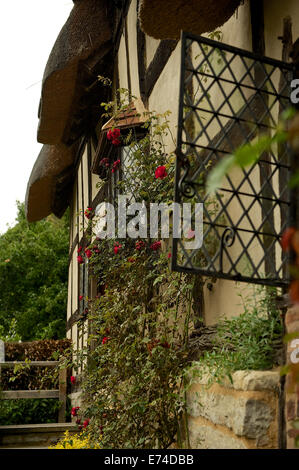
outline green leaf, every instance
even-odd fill
[[[286,121],[294,117],[296,113],[296,109],[294,107],[290,107],[284,111],[283,112],[281,115],[281,119],[284,121]]]
[[[223,178],[234,165],[235,163],[235,156],[233,155],[229,155],[231,156],[223,157],[221,160],[213,169],[209,174],[207,181],[207,192],[210,194],[214,193],[220,186]]]
[[[299,186],[299,171],[297,171],[290,179],[289,183],[289,187],[292,189]]]

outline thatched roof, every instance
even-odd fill
[[[242,0],[140,0],[139,16],[141,27],[145,33],[157,39],[179,39],[181,30],[200,35],[214,30],[226,22],[233,14],[236,9],[240,4]]]
[[[63,142],[67,144],[78,136],[78,121],[74,126],[74,118],[81,122],[84,108],[86,91],[96,78],[96,74],[90,72],[94,62],[99,63],[111,51],[112,45],[111,41],[112,37],[111,25],[107,13],[107,0],[82,0],[76,2],[67,21],[58,36],[48,60],[43,77],[42,91],[39,115],[38,141],[42,143],[55,144]]]
[[[61,144],[56,146],[50,145],[44,145],[41,150],[35,163],[28,183],[25,201],[26,211],[26,215],[29,222],[40,220],[52,213],[60,217],[68,205],[68,200],[58,202],[55,197],[56,188],[63,177],[66,178],[68,173],[73,174],[72,167],[75,155],[76,145],[69,147]]]
[[[48,60],[44,73],[39,111],[39,122],[37,140],[45,144],[42,149],[35,163],[28,183],[26,195],[26,213],[29,221],[40,220],[53,212],[56,216],[61,216],[69,204],[69,194],[73,181],[73,167],[75,155],[74,151],[81,136],[85,134],[100,118],[100,102],[107,100],[108,90],[97,79],[98,75],[110,76],[113,68],[112,43],[112,28],[110,4],[109,0],[77,0],[74,5],[69,17],[58,36]]]

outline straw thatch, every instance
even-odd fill
[[[99,119],[100,110],[99,105],[95,110],[94,103],[105,102],[107,91],[97,79],[97,75],[102,74],[108,77],[114,63],[111,59],[112,41],[112,29],[110,16],[109,0],[77,0],[67,21],[63,27],[54,45],[46,66],[43,79],[39,116],[38,141],[45,144],[42,149],[34,165],[27,187],[25,206],[27,218],[30,222],[39,220],[53,213],[60,217],[68,206],[69,200],[69,195],[73,182],[75,150],[80,137],[85,133],[87,126],[93,125],[95,119]]]
[[[67,147],[62,144],[57,146],[47,145],[43,146],[35,163],[28,182],[25,201],[26,217],[29,222],[40,220],[52,213],[60,217],[68,204],[68,200],[57,201],[57,187],[60,182],[61,185],[61,178],[67,179],[68,171],[72,172],[72,166],[74,161],[76,148],[78,146]]]
[[[82,109],[86,103],[85,96],[86,90],[97,77],[96,73],[88,75],[88,60],[93,64],[103,62],[104,57],[108,60],[112,47],[112,30],[107,8],[109,2],[105,0],[81,0],[75,3],[68,19],[58,36],[48,60],[43,77],[42,92],[39,115],[38,142],[49,144],[68,143],[78,137],[78,131],[74,131],[74,117],[78,128],[78,123],[83,117]],[[102,63],[102,73],[106,72],[106,65]]]
[[[181,30],[193,33],[199,35],[214,30],[223,24],[229,19],[240,4],[242,0],[140,0],[139,17],[142,30],[147,34],[157,39],[179,39]]]

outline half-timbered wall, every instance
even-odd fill
[[[89,326],[87,317],[89,305],[88,300],[91,297],[93,286],[88,276],[88,263],[79,264],[77,259],[78,255],[78,248],[82,247],[82,254],[87,243],[88,235],[87,231],[88,221],[83,212],[89,207],[93,206],[98,190],[96,186],[99,180],[97,175],[92,174],[91,169],[91,165],[94,152],[94,147],[91,139],[86,139],[82,144],[77,156],[77,163],[76,176],[74,181],[71,205],[70,240],[69,265],[69,281],[68,296],[67,319],[67,337],[73,340],[74,350],[81,350],[86,343],[87,339]],[[79,296],[84,296],[81,300]]]
[[[172,40],[161,41],[151,38],[140,31],[137,18],[137,0],[132,0],[124,22],[115,63],[113,90],[119,87],[127,88],[135,96],[142,99],[146,109],[160,113],[171,110],[170,123],[172,132],[175,137],[177,131],[180,70],[180,42]],[[87,342],[88,320],[84,320],[84,313],[88,307],[87,298],[96,295],[96,288],[88,277],[88,264],[79,265],[77,259],[79,245],[84,249],[87,224],[87,220],[84,216],[84,210],[90,205],[94,210],[102,198],[102,192],[96,187],[100,177],[92,173],[91,168],[95,153],[94,142],[87,138],[78,155],[71,204],[70,254],[69,259],[69,282],[67,316],[67,337],[72,339],[75,349],[80,349]],[[278,59],[282,59],[282,44],[278,37],[282,35],[284,18],[289,14],[293,21],[293,41],[299,36],[299,22],[296,21],[299,13],[299,0],[271,0],[264,3],[265,30],[265,55]],[[207,325],[215,323],[223,315],[229,318],[242,312],[239,295],[240,287],[235,282],[219,279],[211,289],[204,288],[204,317]],[[252,50],[252,30],[249,1],[245,1],[234,16],[221,28],[223,42],[243,49]],[[217,446],[225,445],[226,433],[222,442],[222,437],[217,437]],[[214,421],[204,421],[209,430],[215,427]],[[174,145],[170,138],[167,143],[169,151],[173,150]],[[201,429],[202,421],[199,426],[196,422],[196,430]],[[226,414],[235,411],[233,406]],[[84,300],[78,300],[82,294]],[[235,438],[229,428],[228,432]],[[241,209],[236,207],[236,212]],[[74,404],[79,405],[77,400]]]
[[[134,96],[142,98],[145,106],[151,111],[162,113],[167,110],[171,111],[170,121],[172,133],[176,136],[177,129],[178,111],[180,58],[180,41],[159,41],[144,34],[139,29],[137,17],[137,0],[132,0],[130,6],[127,17],[123,23],[123,29],[120,39],[115,68],[113,89],[117,86],[129,89]],[[87,222],[83,215],[84,209],[89,206],[95,207],[95,201],[99,202],[99,191],[96,186],[99,180],[98,176],[94,174],[90,170],[94,152],[93,144],[87,142],[77,164],[77,171],[74,183],[71,211],[72,215],[71,228],[69,277],[68,312],[67,316],[68,328],[67,336],[73,340],[75,347],[80,348],[83,343],[81,331],[77,321],[88,306],[85,301],[79,302],[79,295],[89,296],[91,288],[87,281],[87,274],[77,261],[77,248],[82,245],[82,241]],[[278,37],[282,35],[284,17],[289,14],[293,20],[293,33],[294,41],[299,35],[299,24],[296,20],[299,12],[299,5],[297,0],[291,0],[284,2],[275,0],[265,3],[264,13],[265,19],[265,54],[277,59],[282,59],[282,44]],[[224,315],[228,317],[234,316],[242,311],[239,296],[240,289],[235,282],[223,280],[217,280],[212,289],[204,291],[205,319],[207,324],[214,324],[220,316]],[[245,1],[240,7],[237,12],[221,29],[223,42],[238,47],[248,50],[252,50],[252,32],[249,1]],[[168,145],[169,151],[173,150],[174,145],[169,138]]]

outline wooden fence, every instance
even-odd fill
[[[0,399],[30,399],[53,398],[59,399],[60,405],[58,416],[58,423],[65,423],[66,402],[67,394],[67,369],[60,369],[59,374],[59,389],[53,390],[35,390],[1,391],[0,395]],[[19,361],[5,361],[5,355],[4,342],[0,340],[0,384],[1,382],[1,375],[2,369],[18,366],[43,367],[54,367],[58,365],[59,361],[33,361],[29,362]]]

